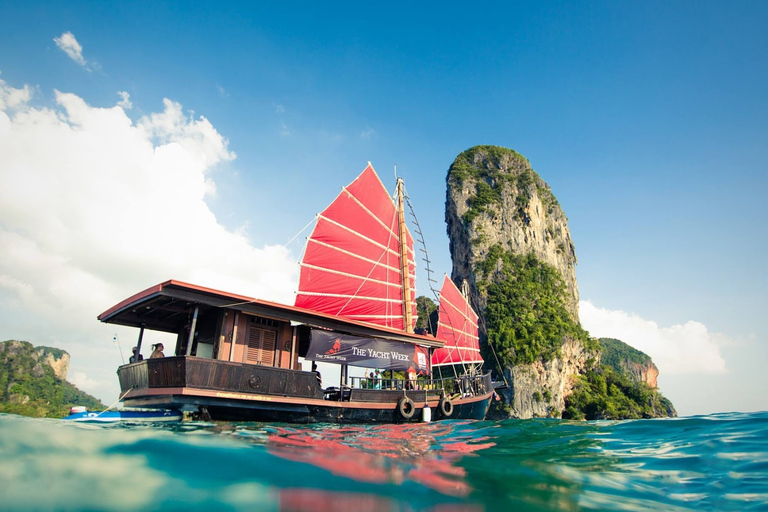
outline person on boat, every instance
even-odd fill
[[[132,354],[129,358],[129,363],[134,363],[140,361],[144,359],[142,355],[138,352],[138,347],[133,347],[132,350]]]
[[[412,390],[417,389],[416,382],[417,382],[417,378],[416,371],[411,367],[410,366],[407,372],[407,389],[411,389]]]
[[[322,378],[320,373],[317,368],[317,365],[314,361],[312,364],[312,370],[316,375],[318,384],[322,389]]]
[[[381,389],[382,385],[381,376],[382,378],[381,373],[379,369],[376,369],[375,372],[374,389]]]
[[[150,356],[150,359],[157,358],[161,358],[165,357],[163,352],[164,346],[162,343],[159,343],[154,345],[154,350]]]

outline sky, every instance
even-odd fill
[[[437,278],[451,269],[444,216],[446,172],[458,153],[482,143],[518,150],[551,187],[567,216],[578,259],[581,323],[593,336],[618,338],[651,355],[660,371],[659,387],[682,415],[768,410],[768,338],[763,321],[768,304],[768,273],[764,267],[768,240],[768,2],[494,2],[366,5],[302,3],[268,5],[173,2],[5,2],[0,5],[0,340],[19,339],[68,350],[72,358],[68,380],[111,405],[120,395],[115,371],[135,343],[136,331],[98,323],[96,316],[130,295],[170,278],[292,304],[307,225],[370,161],[392,191],[396,173],[405,179]],[[422,272],[417,282],[420,294],[430,294]]]

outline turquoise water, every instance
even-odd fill
[[[768,510],[768,413],[732,413],[688,418],[615,422],[569,422],[553,420],[459,421],[412,425],[365,426],[184,423],[169,425],[89,425],[0,414],[0,507],[4,510],[138,510],[171,509],[196,510],[405,511],[428,510],[438,512],[497,510]]]

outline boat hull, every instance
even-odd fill
[[[63,419],[68,421],[96,423],[135,422],[168,422],[179,421],[183,419],[183,414],[178,410],[161,410],[139,411],[132,411],[120,410],[122,411],[86,412],[73,413]]]
[[[322,390],[317,384],[315,375],[309,372],[217,361],[191,357],[175,357],[158,360],[150,360],[121,367],[119,372],[126,406],[133,407],[165,409],[201,413],[202,417],[213,420],[306,423],[401,423],[422,421],[424,406],[429,403],[432,420],[455,419],[484,419],[494,393],[489,376],[476,377],[462,394],[451,394],[439,389],[366,389]],[[413,415],[402,413],[400,401],[406,397],[413,403]],[[449,407],[440,403],[447,398],[451,401]]]

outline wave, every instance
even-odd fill
[[[174,424],[137,424],[89,425],[0,414],[0,478],[4,509],[144,510],[148,509],[227,510],[495,510],[512,506],[524,510],[768,510],[768,413],[757,413],[733,413],[670,419],[593,422],[572,422],[556,420],[446,421],[427,424],[361,426],[183,422]]]

